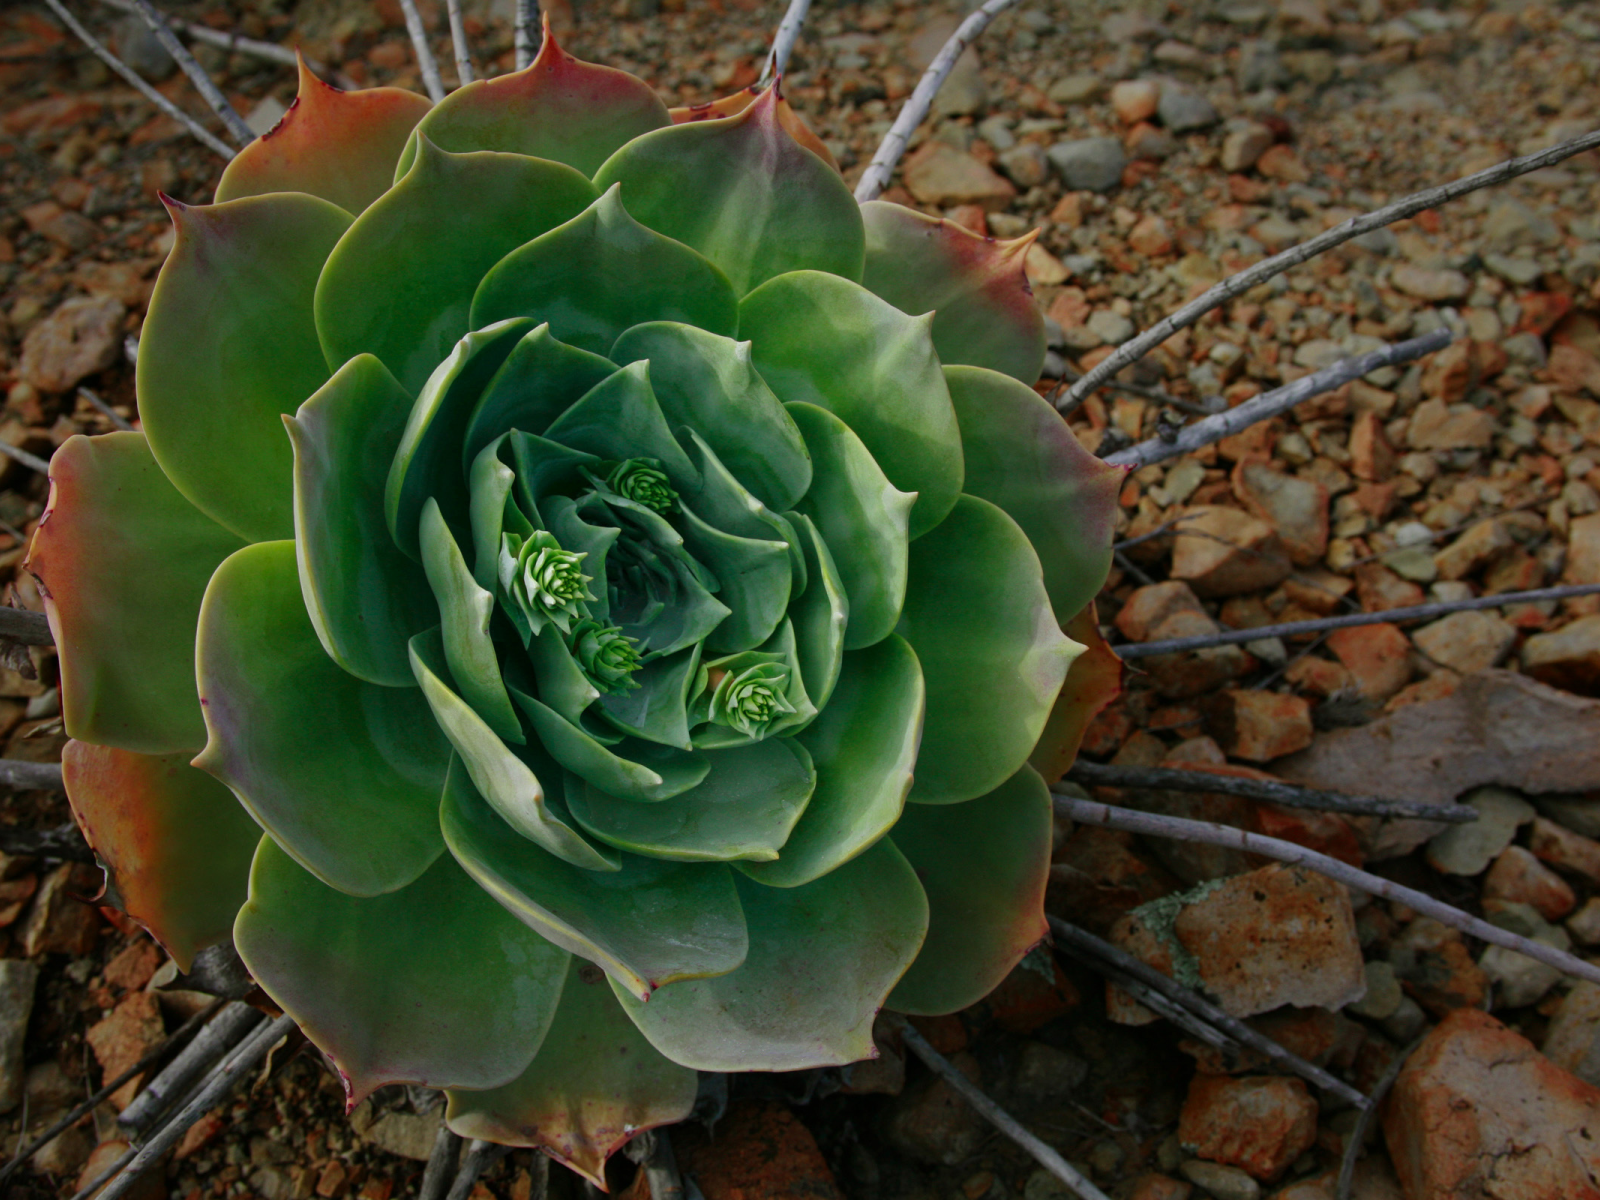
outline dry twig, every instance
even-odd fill
[[[15,856],[50,858],[66,861],[92,864],[96,861],[92,850],[87,846],[75,825],[66,825],[55,829],[39,831],[21,829],[11,826],[0,826],[0,853]],[[6,783],[9,787],[27,788],[39,785],[23,783]],[[59,790],[59,781],[54,790]]]
[[[462,1140],[460,1136],[453,1133],[445,1124],[441,1123],[417,1193],[417,1200],[444,1200],[446,1190],[453,1177],[452,1173],[458,1162]]]
[[[54,639],[45,614],[0,605],[0,637],[25,645],[54,645]]]
[[[469,1144],[467,1152],[447,1194],[446,1200],[466,1200],[481,1173],[509,1152],[511,1147],[474,1138]]]
[[[232,159],[235,149],[206,129],[119,59],[67,10],[60,0],[43,0],[62,23],[103,62],[164,113],[181,124],[189,133],[215,152],[227,159]]]
[[[1398,1052],[1375,1085],[1360,1113],[1343,1150],[1335,1194],[1336,1200],[1350,1200],[1355,1165],[1372,1122],[1382,1102],[1392,1088],[1405,1064],[1426,1035],[1422,1035]]]
[[[431,100],[437,103],[444,98],[445,92],[436,61],[429,44],[428,34],[415,0],[399,0],[425,88]]]
[[[786,71],[789,59],[809,9],[811,0],[791,0],[775,35],[774,40],[757,86],[764,87]]]
[[[199,41],[231,53],[238,53],[288,67],[297,67],[296,51],[288,47],[213,28],[199,23],[162,14],[169,26],[195,41]],[[316,73],[331,78],[339,87],[349,90],[359,86],[347,76],[315,60],[307,58],[305,63]],[[104,4],[123,13],[140,15],[135,0],[99,0]]]
[[[136,10],[164,48],[182,70],[239,144],[244,145],[255,139],[255,135],[244,120],[189,51],[177,37],[160,12],[147,0],[132,0]]]
[[[108,418],[116,429],[126,432],[133,431],[134,426],[108,403],[97,394],[88,388],[80,386],[77,390],[77,394]]]
[[[921,78],[879,146],[855,191],[855,198],[862,203],[875,199],[884,190],[913,133],[928,114],[934,97],[966,48],[977,39],[997,15],[1015,4],[1018,0],[989,0],[965,19],[941,49]]]
[[[1258,395],[1225,412],[1214,414],[1181,429],[1170,441],[1159,436],[1104,456],[1108,464],[1136,469],[1212,444],[1316,396],[1331,391],[1382,367],[1411,361],[1447,346],[1454,337],[1447,328],[1398,343],[1338,362],[1271,391]],[[1068,393],[1067,405],[1072,403],[1078,383]]]
[[[134,1135],[139,1135],[156,1122],[163,1110],[189,1089],[202,1073],[237,1044],[265,1018],[260,1011],[239,1001],[233,1001],[191,1041],[178,1056],[143,1089],[117,1118],[117,1123]]]
[[[1216,772],[1094,763],[1079,759],[1068,772],[1066,778],[1081,785],[1236,795],[1291,807],[1372,816],[1466,823],[1477,820],[1477,811],[1466,805],[1437,805],[1390,800],[1304,788],[1276,780],[1251,779]]]
[[[1495,185],[1600,146],[1600,129],[1538,153],[1513,159],[1447,184],[1425,189],[1378,210],[1348,220],[1307,241],[1268,258],[1224,280],[1121,346],[1069,389],[1069,399],[1077,399],[1151,351],[1175,333],[1196,323],[1206,314],[1260,284],[1340,244],[1479,189]]]
[[[516,0],[516,14],[514,32],[515,65],[517,70],[523,70],[532,63],[536,48],[534,41],[534,31],[538,6],[535,0]]]
[[[1371,612],[1359,612],[1293,622],[1141,643],[1120,644],[1112,648],[1125,661],[1156,655],[1248,642],[1271,637],[1290,637],[1352,627],[1430,619],[1459,611],[1476,610],[1517,604],[1568,599],[1600,592],[1600,584],[1580,584],[1506,593]]]
[[[1361,891],[1405,904],[1419,913],[1486,942],[1518,952],[1572,976],[1600,984],[1600,968],[1575,956],[1493,925],[1419,891],[1395,883],[1294,843],[1213,823],[1135,811],[1053,793],[1057,813],[1083,823],[1145,835],[1215,845],[1259,855],[1307,868]]]
[[[451,35],[453,53],[458,75],[458,86],[463,86],[474,81],[475,76],[471,62],[470,51],[466,36],[460,0],[446,0],[448,21]]]

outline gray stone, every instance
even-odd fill
[[[999,116],[992,116],[978,123],[976,132],[998,153],[1012,149],[1016,144],[1016,139],[1012,131],[1010,120]]]
[[[1521,246],[1553,246],[1561,241],[1560,230],[1551,219],[1517,199],[1504,199],[1494,205],[1485,218],[1482,227],[1482,237],[1496,250],[1509,250]]]
[[[1274,44],[1252,40],[1244,43],[1240,48],[1236,71],[1236,78],[1241,91],[1252,92],[1275,86],[1287,81],[1287,73]]]
[[[1427,1022],[1427,1016],[1418,1003],[1409,996],[1402,996],[1399,1004],[1391,1015],[1382,1021],[1380,1027],[1395,1043],[1403,1045],[1409,1043],[1420,1033]]]
[[[1105,342],[1118,345],[1132,337],[1135,330],[1133,322],[1127,317],[1108,309],[1098,309],[1093,312],[1086,323],[1088,327]]]
[[[1600,985],[1587,981],[1580,981],[1573,987],[1552,1016],[1542,1050],[1552,1062],[1591,1084],[1600,1086]]]
[[[1183,1163],[1179,1169],[1187,1180],[1208,1192],[1217,1200],[1258,1200],[1261,1194],[1260,1187],[1256,1180],[1239,1168],[1192,1158]]]
[[[1225,171],[1236,173],[1250,169],[1274,142],[1274,136],[1271,130],[1255,122],[1251,122],[1228,133],[1224,139],[1221,155],[1221,165]]]
[[[1584,945],[1594,945],[1600,942],[1600,897],[1591,896],[1577,911],[1567,918],[1565,925],[1571,936]]]
[[[1539,335],[1530,331],[1509,335],[1500,341],[1500,345],[1511,361],[1536,370],[1543,369],[1547,363],[1547,355],[1543,340]]]
[[[1543,272],[1539,263],[1531,258],[1508,255],[1496,252],[1488,252],[1483,255],[1483,261],[1488,270],[1501,279],[1516,286],[1527,286],[1539,279]]]
[[[1479,960],[1479,966],[1496,986],[1495,1008],[1518,1008],[1538,1003],[1562,977],[1562,973],[1554,967],[1496,944],[1487,948]],[[1571,941],[1565,930],[1558,927],[1548,927],[1549,932],[1536,936],[1535,940],[1564,951],[1570,949]]]
[[[1168,83],[1163,86],[1158,107],[1158,114],[1164,127],[1176,133],[1181,133],[1205,129],[1219,121],[1219,114],[1209,99],[1197,90],[1181,85]]]
[[[363,1134],[366,1142],[389,1153],[417,1161],[428,1161],[443,1115],[440,1111],[425,1115],[392,1111],[377,1118]]]
[[[1023,1106],[1041,1104],[1060,1099],[1072,1093],[1083,1081],[1088,1071],[1088,1064],[1083,1060],[1045,1043],[1030,1040],[1022,1049],[1007,1081],[1008,1089],[1014,1100]]]
[[[1386,961],[1378,960],[1365,963],[1366,992],[1360,999],[1346,1006],[1344,1012],[1376,1021],[1381,1021],[1391,1017],[1400,1006],[1403,994],[1392,965]]]
[[[1588,797],[1553,794],[1549,795],[1535,795],[1530,797],[1539,814],[1585,837],[1600,839],[1600,800]]]
[[[34,1001],[34,994],[39,972],[37,965],[26,959],[0,959],[0,1114],[10,1112],[22,1099],[25,1079],[24,1058],[24,1043]]]
[[[1087,73],[1075,73],[1057,81],[1050,86],[1046,94],[1050,100],[1064,104],[1082,104],[1097,97],[1103,88],[1103,82],[1099,76]]]
[[[1072,190],[1108,191],[1118,186],[1127,161],[1125,151],[1119,139],[1111,137],[1093,137],[1057,143],[1049,148],[1047,155],[1061,176],[1066,187]]]
[[[159,82],[169,77],[177,67],[174,60],[141,16],[129,15],[118,20],[112,27],[111,47],[120,59],[148,81]]]
[[[1043,184],[1048,177],[1049,165],[1042,148],[1032,142],[1013,147],[998,156],[998,162],[1001,169],[1019,188],[1026,189]]]
[[[1483,787],[1471,792],[1464,800],[1480,814],[1476,821],[1451,826],[1430,840],[1426,854],[1428,861],[1437,870],[1452,875],[1475,876],[1486,870],[1490,862],[1509,846],[1520,826],[1533,820],[1537,813],[1534,807],[1516,793],[1497,787]]]

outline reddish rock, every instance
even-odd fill
[[[1147,120],[1156,114],[1161,90],[1158,82],[1150,80],[1125,80],[1114,85],[1110,94],[1111,105],[1118,118],[1125,124],[1130,125]]]
[[[1158,1173],[1140,1175],[1131,1182],[1127,1200],[1190,1200],[1193,1190],[1192,1184]]]
[[[23,379],[41,392],[58,393],[67,391],[84,378],[115,363],[122,352],[122,324],[125,313],[124,305],[112,296],[70,298],[30,330],[24,340],[20,371]]]
[[[1185,699],[1204,694],[1246,672],[1254,659],[1239,645],[1220,645],[1201,649],[1153,655],[1140,660],[1140,665],[1153,679],[1161,696],[1170,699]],[[1212,634],[1217,631],[1217,623],[1204,613],[1180,610],[1170,615],[1152,630],[1150,640],[1155,641]]]
[[[1081,925],[1102,937],[1121,916],[1142,904],[1179,890],[1181,883],[1163,867],[1140,852],[1132,835],[1090,826],[1080,826],[1064,843],[1051,867],[1046,900],[1046,911]]]
[[[161,951],[148,939],[140,938],[129,945],[112,958],[105,968],[104,977],[109,984],[130,991],[143,989],[164,959]]]
[[[1557,1066],[1590,1084],[1600,1084],[1600,985],[1587,981],[1579,981],[1563,999],[1552,1016],[1542,1048],[1544,1054]]]
[[[1190,587],[1181,581],[1173,580],[1139,588],[1131,594],[1115,618],[1116,627],[1130,640],[1140,642],[1151,640],[1154,630],[1168,617],[1177,612],[1193,612],[1205,615],[1203,606]]]
[[[1585,389],[1600,399],[1600,358],[1571,344],[1555,344],[1549,352],[1548,367],[1552,380],[1557,386],[1573,390]]]
[[[1311,743],[1313,734],[1309,701],[1296,695],[1256,689],[1245,690],[1229,689],[1208,698],[1202,705],[1209,729],[1229,755],[1255,762],[1265,762],[1303,749]]]
[[[1234,595],[1275,586],[1290,574],[1292,567],[1281,540],[1267,522],[1240,510],[1203,504],[1187,509],[1188,519],[1175,531],[1170,577],[1187,581],[1201,597]]]
[[[1157,214],[1147,214],[1138,221],[1128,235],[1128,246],[1135,252],[1150,258],[1170,254],[1173,250],[1174,244],[1166,222]]]
[[[100,1064],[104,1075],[109,1078],[120,1074],[135,1063],[164,1039],[165,1030],[159,1006],[153,994],[145,992],[133,992],[122,999],[110,1015],[90,1028],[85,1038]],[[143,1076],[137,1076],[112,1095],[112,1101],[119,1110],[131,1101],[142,1081]]]
[[[1281,143],[1271,146],[1262,153],[1255,163],[1256,170],[1264,177],[1284,182],[1303,183],[1309,180],[1310,172],[1291,146]]]
[[[43,953],[59,953],[79,958],[93,951],[97,939],[100,922],[95,909],[78,897],[93,895],[99,890],[99,872],[93,868],[72,864],[63,864],[43,878],[20,931],[23,954],[30,957]]]
[[[1285,672],[1285,679],[1299,691],[1322,699],[1356,685],[1350,673],[1342,664],[1308,655],[1291,662]]]
[[[1481,374],[1471,341],[1457,341],[1429,358],[1422,376],[1421,385],[1426,395],[1446,405],[1454,404],[1464,399]]]
[[[1532,635],[1523,646],[1521,657],[1524,670],[1535,679],[1567,691],[1588,695],[1600,693],[1600,614],[1580,617],[1556,631]]]
[[[1368,410],[1357,414],[1352,424],[1348,449],[1352,458],[1351,471],[1360,479],[1372,482],[1387,481],[1393,473],[1397,455],[1390,444],[1384,430],[1382,418],[1375,412]]]
[[[1236,465],[1232,478],[1233,492],[1250,511],[1268,523],[1277,534],[1293,563],[1302,566],[1310,566],[1320,561],[1326,552],[1328,539],[1328,490],[1321,484],[1279,472],[1263,462],[1247,460]]]
[[[1395,290],[1416,298],[1432,302],[1443,302],[1464,299],[1471,291],[1471,284],[1464,274],[1456,270],[1429,268],[1408,262],[1399,264],[1392,272],[1391,283]],[[1438,356],[1448,353],[1449,347]]]
[[[1482,610],[1463,610],[1445,616],[1418,630],[1413,636],[1414,645],[1432,661],[1461,675],[1473,674],[1497,665],[1513,646],[1517,636],[1515,628],[1493,613]]]
[[[909,1086],[891,1102],[883,1123],[883,1133],[892,1146],[915,1161],[954,1167],[972,1154],[991,1135],[988,1123],[944,1080],[928,1072]],[[950,1057],[954,1066],[975,1083],[982,1084],[978,1062],[970,1053],[961,1052]],[[790,1194],[775,1188],[738,1194],[726,1193],[728,1200],[764,1200]],[[723,1153],[721,1128],[711,1150],[720,1158]],[[707,1189],[706,1200],[718,1200]],[[825,1193],[795,1193],[805,1196]]]
[[[1356,867],[1362,866],[1364,859],[1359,838],[1350,822],[1337,814],[1264,803],[1259,803],[1254,814],[1253,831],[1312,849]]]
[[[1441,399],[1428,399],[1419,404],[1413,413],[1407,435],[1408,446],[1414,450],[1486,449],[1491,445],[1495,429],[1493,417],[1487,412],[1464,404],[1448,405]]]
[[[674,1147],[686,1173],[693,1175],[706,1200],[769,1200],[773,1197],[792,1197],[796,1200],[844,1200],[811,1132],[784,1106],[770,1101],[736,1100],[718,1124],[714,1141],[698,1126],[685,1125],[674,1131]]]
[[[1426,596],[1419,586],[1404,579],[1388,568],[1377,562],[1363,563],[1354,569],[1358,599],[1364,612],[1379,612],[1422,604]]]
[[[1339,1040],[1341,1018],[1326,1009],[1285,1007],[1250,1019],[1245,1024],[1303,1059],[1320,1066],[1327,1064]],[[1214,1046],[1190,1037],[1180,1040],[1180,1048],[1195,1058],[1197,1070],[1207,1075],[1238,1075],[1272,1069],[1273,1064],[1265,1054],[1243,1046],[1237,1055],[1224,1053]]]
[[[1543,864],[1528,850],[1513,844],[1498,856],[1484,878],[1484,900],[1498,900],[1529,904],[1548,920],[1555,921],[1571,912],[1576,905],[1576,897],[1571,887],[1558,875]]]
[[[1542,817],[1536,817],[1533,822],[1529,849],[1540,860],[1560,870],[1580,876],[1593,886],[1600,887],[1600,842],[1576,833],[1557,823]]]
[[[77,1177],[76,1190],[82,1190],[106,1173],[121,1156],[128,1151],[130,1143],[122,1139],[113,1139],[101,1143],[93,1149]],[[129,1200],[166,1200],[168,1193],[164,1171],[154,1170],[142,1175],[124,1195]]]
[[[1054,976],[1048,980],[1031,964],[1018,964],[981,1004],[996,1026],[1010,1033],[1029,1034],[1051,1021],[1071,1011],[1081,1003],[1081,996],[1052,956],[1049,961]]]
[[[1484,972],[1473,959],[1459,932],[1431,918],[1416,918],[1390,943],[1389,960],[1406,993],[1433,1016],[1443,1016],[1458,1009],[1481,1007],[1487,993],[1488,981]]]
[[[1014,185],[982,162],[942,142],[930,141],[907,159],[904,175],[906,186],[920,203],[941,207],[963,204],[975,204],[990,212],[1002,211],[1017,194]]]
[[[1387,700],[1410,681],[1411,671],[1409,662],[1410,642],[1396,625],[1381,623],[1336,630],[1329,634],[1327,644],[1346,669],[1364,696],[1376,700]]]
[[[1203,1159],[1239,1167],[1259,1180],[1272,1181],[1315,1142],[1318,1107],[1301,1079],[1283,1076],[1237,1077],[1197,1075],[1191,1084],[1179,1119],[1179,1141]]]
[[[1477,523],[1435,555],[1435,563],[1439,576],[1446,580],[1459,580],[1478,571],[1512,548],[1514,543],[1508,524],[1503,519],[1495,518]]]
[[[1553,1065],[1526,1040],[1484,1012],[1464,1009],[1445,1017],[1408,1059],[1381,1114],[1384,1136],[1407,1200],[1462,1200],[1475,1197],[1518,1200],[1600,1200],[1600,1090]]]

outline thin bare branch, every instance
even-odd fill
[[[1079,785],[1228,794],[1297,808],[1394,818],[1421,819],[1454,823],[1469,823],[1477,819],[1478,811],[1466,805],[1438,805],[1391,800],[1310,789],[1275,780],[1252,779],[1211,772],[1095,763],[1079,759],[1065,777]]]
[[[445,1124],[441,1123],[417,1194],[417,1200],[443,1200],[459,1160],[462,1141],[461,1137],[453,1133]]]
[[[448,21],[451,34],[453,53],[458,75],[458,86],[463,86],[474,81],[475,77],[472,65],[461,8],[460,0],[446,0]]]
[[[1398,902],[1483,941],[1518,952],[1573,976],[1600,984],[1600,968],[1561,950],[1493,925],[1416,890],[1395,883],[1294,843],[1213,823],[1140,812],[1053,793],[1055,809],[1061,815],[1080,822],[1145,835],[1222,846],[1302,866],[1364,892]]]
[[[668,1132],[665,1127],[644,1131],[624,1146],[624,1154],[641,1167],[649,1187],[651,1200],[684,1200],[685,1191]]]
[[[226,159],[231,159],[235,153],[234,149],[206,129],[119,59],[81,24],[59,0],[43,0],[53,13],[103,62],[164,113],[181,124],[195,138]]]
[[[62,789],[62,771],[59,763],[37,762],[6,758],[0,760],[0,785],[19,789],[58,790]],[[54,838],[54,830],[47,834],[35,835],[48,839]]]
[[[514,32],[515,65],[518,70],[524,69],[531,64],[537,49],[534,32],[537,22],[538,0],[516,0],[516,12]]]
[[[1196,416],[1210,416],[1226,407],[1226,402],[1219,396],[1210,397],[1201,402],[1186,401],[1172,395],[1159,388],[1110,380],[1098,385],[1102,389],[1133,395],[1157,404],[1169,406]],[[1060,377],[1063,384],[1072,384],[1083,377],[1069,368]]]
[[[0,439],[0,453],[40,474],[48,474],[49,466],[48,461]]]
[[[237,53],[292,68],[297,66],[296,51],[288,47],[221,30],[163,13],[163,17],[172,28],[195,41],[199,41],[231,53]],[[351,91],[359,86],[346,75],[314,59],[306,58],[307,66],[319,75],[332,79],[340,87]],[[138,15],[139,11],[134,0],[99,0],[102,4],[125,13]]]
[[[1258,1051],[1275,1064],[1340,1097],[1349,1103],[1363,1108],[1369,1103],[1366,1096],[1321,1068],[1303,1059],[1138,958],[1082,929],[1052,915],[1049,920],[1053,935],[1063,942],[1105,962],[1220,1030],[1239,1043]]]
[[[887,187],[892,174],[912,135],[929,113],[934,97],[967,47],[978,38],[997,15],[1014,5],[1019,0],[989,0],[965,19],[934,58],[883,139],[855,191],[855,198],[862,203],[875,199]]]
[[[97,1200],[120,1200],[132,1190],[146,1170],[157,1164],[194,1124],[221,1101],[234,1086],[260,1063],[277,1043],[295,1030],[293,1017],[283,1015],[252,1032],[241,1046],[214,1068],[186,1104],[141,1146],[130,1150],[107,1173],[78,1192],[72,1200],[86,1200],[109,1178]]]
[[[77,394],[108,418],[116,429],[127,432],[133,431],[133,425],[100,396],[86,387],[80,386],[77,390]]]
[[[1053,1175],[1083,1200],[1108,1200],[1105,1194],[1066,1161],[1058,1152],[1028,1130],[987,1096],[961,1072],[933,1048],[914,1026],[906,1022],[901,1025],[905,1045],[959,1094],[983,1117],[1028,1152]]]
[[[96,858],[74,825],[66,825],[54,829],[41,831],[21,829],[11,826],[0,826],[0,853],[13,856],[38,857],[93,864]]]
[[[466,1200],[477,1180],[484,1170],[509,1152],[511,1147],[474,1138],[469,1144],[468,1149],[445,1200]]]
[[[157,1121],[162,1112],[191,1087],[208,1068],[245,1038],[265,1017],[260,1011],[239,1001],[233,1001],[161,1072],[151,1081],[117,1118],[117,1123],[132,1134],[140,1135]]]
[[[435,104],[444,98],[445,92],[436,61],[429,44],[428,34],[415,0],[399,0],[426,91]]]
[[[787,66],[812,0],[791,0],[776,33],[757,86],[764,88],[787,70]]]
[[[1375,1085],[1360,1113],[1344,1147],[1335,1192],[1335,1200],[1350,1200],[1355,1165],[1368,1132],[1381,1104],[1395,1083],[1406,1062],[1427,1034],[1422,1034],[1397,1053]]]
[[[1112,649],[1125,661],[1156,655],[1207,648],[1219,645],[1244,643],[1272,637],[1289,637],[1381,623],[1397,623],[1428,619],[1460,611],[1494,608],[1515,604],[1568,599],[1600,592],[1600,584],[1582,584],[1506,593],[1371,612],[1350,613],[1308,620],[1142,643],[1119,644]]]
[[[1212,444],[1316,396],[1332,391],[1381,367],[1406,363],[1447,346],[1454,336],[1448,329],[1441,329],[1420,337],[1391,345],[1335,363],[1274,390],[1259,395],[1224,412],[1214,414],[1181,429],[1169,440],[1159,436],[1105,456],[1106,463],[1136,469]]]
[[[138,13],[168,53],[180,67],[241,147],[254,139],[255,134],[167,23],[163,15],[147,0],[132,0]]]
[[[1206,314],[1261,283],[1347,241],[1485,187],[1493,186],[1600,146],[1600,129],[1538,153],[1513,159],[1444,185],[1425,189],[1375,211],[1348,220],[1307,241],[1268,258],[1224,280],[1121,346],[1070,388],[1069,398],[1082,396],[1155,348],[1179,330],[1193,325]]]
[[[0,606],[0,637],[26,645],[54,645],[54,639],[45,614],[22,609]]]

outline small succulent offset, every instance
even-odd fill
[[[143,431],[69,440],[60,450],[31,559],[60,649],[68,792],[112,893],[187,968],[198,950],[230,936],[257,981],[343,1073],[352,1100],[402,1080],[448,1089],[448,1122],[460,1134],[543,1149],[599,1182],[606,1157],[637,1131],[687,1114],[699,1071],[792,1070],[867,1058],[875,1012],[948,1013],[982,998],[1039,938],[1052,828],[1046,784],[1068,765],[1098,685],[1074,669],[1106,569],[1118,473],[1091,458],[1038,393],[1043,324],[1021,273],[1027,242],[996,243],[890,203],[856,205],[827,152],[773,89],[671,114],[634,76],[574,60],[548,39],[528,70],[463,87],[437,105],[395,88],[340,94],[306,74],[290,114],[229,164],[211,206],[169,204],[178,234],[151,301],[136,372]]]

